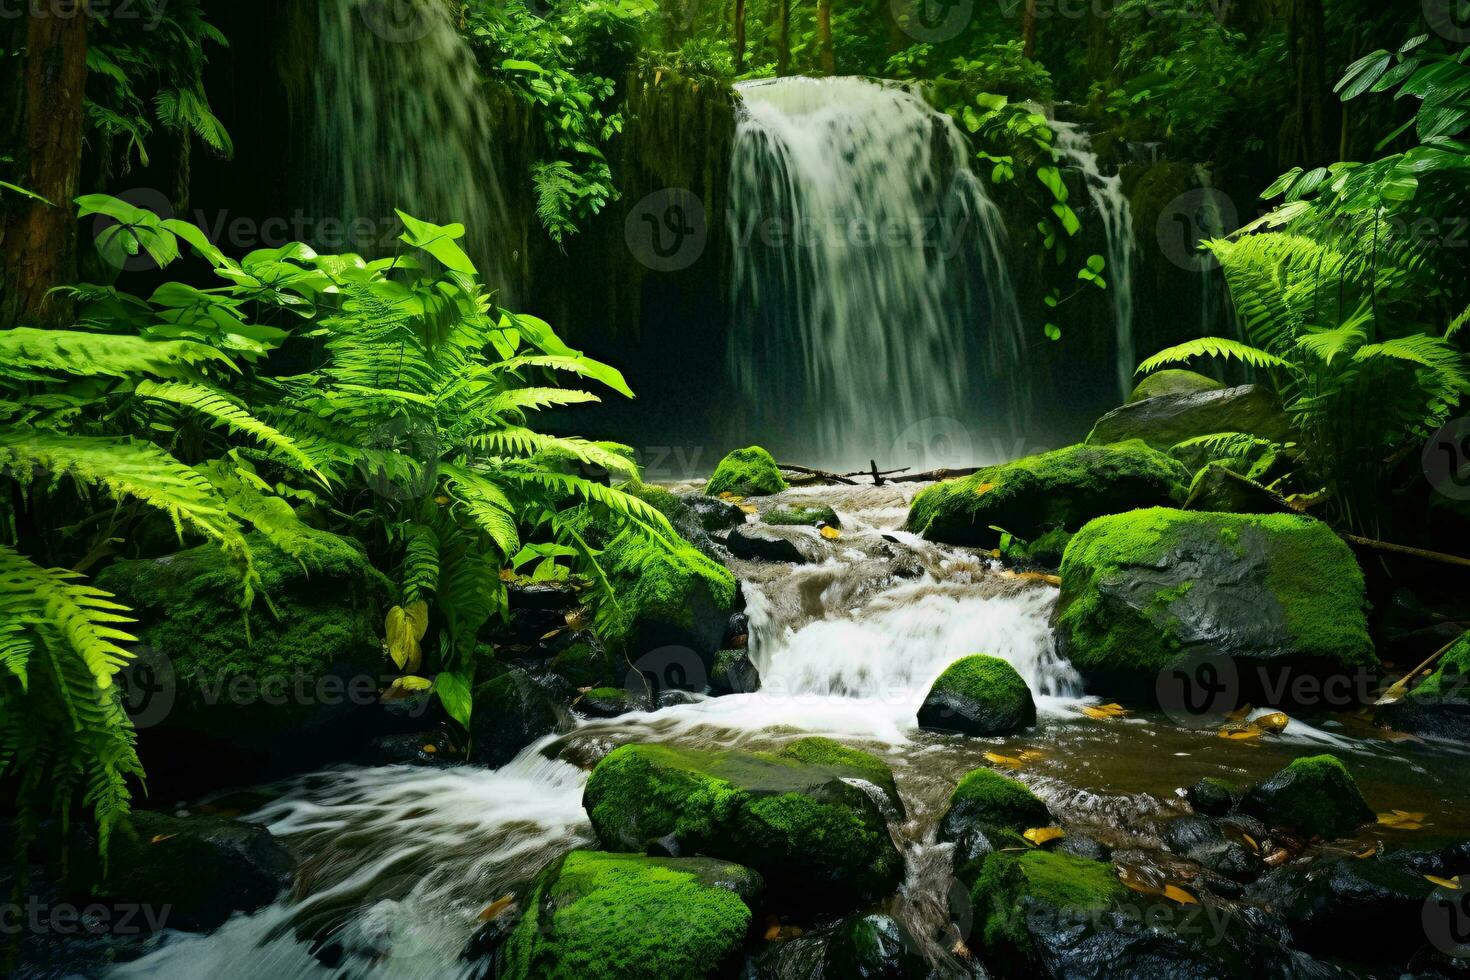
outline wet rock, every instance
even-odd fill
[[[749,655],[749,650],[722,650],[716,655],[710,686],[711,692],[717,695],[752,693],[760,689],[761,681],[759,672]]]
[[[739,559],[805,564],[818,559],[814,542],[799,532],[758,525],[746,525],[732,530],[727,537],[726,544],[732,554]]]
[[[1192,371],[1180,369],[1166,369],[1149,374],[1137,384],[1127,400],[1128,405],[1150,398],[1164,396],[1190,394],[1222,390],[1226,386],[1221,382]]]
[[[803,526],[816,527],[824,525],[840,529],[841,523],[833,507],[822,505],[813,507],[794,506],[789,508],[776,508],[765,513],[762,518],[766,524],[781,526]]]
[[[1086,835],[1069,832],[1065,837],[1058,841],[1052,849],[1056,851],[1089,860],[1107,862],[1111,860],[1111,850],[1104,844],[1092,837]]]
[[[991,549],[999,546],[1001,528],[1026,542],[1054,530],[1075,531],[1097,516],[1180,502],[1187,474],[1177,461],[1137,441],[1116,446],[1074,446],[983,469],[970,477],[938,483],[916,495],[911,506],[907,526],[932,541]]]
[[[531,648],[539,647],[546,633],[566,628],[569,616],[581,607],[581,600],[569,586],[557,583],[513,583],[507,586],[510,615],[508,622],[497,625],[492,632],[496,642],[501,645],[525,646]]]
[[[706,495],[715,496],[725,493],[748,497],[770,495],[786,490],[788,486],[770,453],[761,447],[750,447],[733,451],[721,460],[705,489]]]
[[[708,858],[666,858],[577,850],[554,862],[538,876],[521,906],[525,913],[495,950],[495,975],[512,979],[595,977],[608,980],[642,980],[646,977],[721,977],[735,974],[755,908],[759,907],[764,886],[760,875],[746,867]],[[494,938],[476,941],[479,950],[496,943]]]
[[[1010,735],[1036,723],[1035,700],[1025,682],[1009,663],[994,657],[974,655],[955,662],[935,681],[918,712],[918,721],[921,728],[986,737]]]
[[[1214,817],[1224,816],[1234,807],[1238,793],[1229,783],[1214,777],[1204,777],[1185,791],[1186,799],[1197,814]]]
[[[753,958],[748,976],[755,980],[851,980],[921,980],[929,975],[929,968],[913,938],[901,924],[887,915],[874,914],[845,920],[835,926],[819,930],[788,941],[768,944]]]
[[[1221,822],[1207,817],[1195,815],[1170,820],[1161,828],[1161,836],[1165,844],[1171,851],[1196,863],[1214,873],[1241,883],[1253,881],[1265,870],[1261,858],[1241,840],[1229,834]]]
[[[958,867],[1002,846],[1026,846],[1022,835],[1026,829],[1049,826],[1054,820],[1046,805],[1021,783],[983,767],[966,774],[953,792],[939,828],[939,841],[955,843],[954,863]]]
[[[687,506],[702,530],[709,534],[715,534],[746,523],[747,515],[738,505],[702,494],[680,495],[679,499]]]
[[[1398,702],[1377,707],[1374,720],[1395,730],[1428,737],[1470,741],[1470,639],[1461,638],[1444,656],[1435,670]]]
[[[902,878],[903,862],[888,833],[879,805],[864,789],[845,780],[872,782],[888,770],[881,760],[832,743],[801,747],[802,740],[776,753],[689,749],[665,745],[626,745],[611,753],[596,766],[586,786],[583,803],[603,847],[621,851],[642,851],[649,841],[675,835],[680,853],[697,853],[741,862],[765,876],[775,901],[787,907],[843,909],[891,894]]]
[[[559,653],[550,663],[550,670],[576,688],[611,686],[615,680],[620,680],[613,660],[601,647],[595,636],[588,634],[586,638],[576,643]]]
[[[1189,439],[1220,432],[1248,433],[1274,442],[1287,442],[1293,438],[1290,425],[1275,396],[1269,389],[1257,384],[1237,387],[1157,396],[1134,402],[1114,410],[1098,420],[1087,440],[1088,445],[1100,445],[1139,440],[1157,449],[1166,450]]]
[[[469,758],[472,763],[498,768],[510,761],[526,747],[561,728],[561,716],[555,704],[542,688],[525,672],[512,668],[503,674],[476,686],[470,722],[471,744]]]
[[[1190,488],[1184,509],[1188,510],[1242,514],[1287,514],[1295,513],[1283,497],[1255,481],[1239,474],[1219,463],[1210,463],[1198,472]]]
[[[1325,755],[1299,758],[1264,782],[1248,790],[1239,804],[1242,812],[1259,818],[1270,827],[1283,828],[1309,836],[1319,835],[1328,839],[1349,835],[1360,826],[1375,820],[1375,813],[1367,804],[1346,767],[1335,756]]]
[[[265,827],[216,816],[179,817],[150,811],[135,811],[124,828],[115,833],[110,843],[108,872],[98,896],[107,900],[133,902],[162,911],[164,927],[189,931],[207,931],[222,925],[234,912],[253,912],[274,901],[290,882],[295,863],[289,852]]]
[[[580,696],[573,706],[580,713],[591,718],[611,718],[630,713],[650,710],[649,700],[646,694],[630,692],[621,688],[604,687],[591,690]]]
[[[1156,508],[1100,518],[1084,527],[1070,543],[1061,570],[1062,592],[1053,616],[1058,649],[1083,675],[1092,690],[1106,690],[1118,696],[1154,697],[1160,672],[1192,655],[1228,655],[1243,699],[1265,694],[1245,687],[1263,675],[1251,665],[1290,666],[1302,674],[1368,669],[1378,663],[1367,630],[1364,578],[1351,552],[1329,526],[1310,518],[1290,515],[1227,515]]]

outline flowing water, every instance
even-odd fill
[[[1133,332],[1134,302],[1133,272],[1136,248],[1131,205],[1123,191],[1120,175],[1103,173],[1087,132],[1076,124],[1053,119],[1051,125],[1055,135],[1055,146],[1064,162],[1077,168],[1083,175],[1091,202],[1103,226],[1106,266],[1103,273],[1113,305],[1115,336],[1115,363],[1120,396],[1125,401],[1132,391],[1137,362]]]
[[[320,221],[314,237],[319,247],[379,256],[394,252],[399,231],[395,208],[437,224],[461,223],[466,227],[465,247],[488,283],[506,283],[503,231],[509,225],[494,150],[495,125],[474,54],[449,18],[449,5],[439,0],[324,0],[319,5],[317,60],[312,74],[315,163],[311,201]]]
[[[1021,358],[1021,323],[1006,259],[1004,223],[970,167],[971,152],[954,122],[907,87],[855,78],[788,78],[737,85],[743,108],[735,139],[729,187],[733,326],[729,361],[745,396],[745,430],[780,455],[835,467],[868,462],[843,456],[853,447],[869,447],[891,465],[954,465],[972,447],[933,446],[954,439],[1012,438],[1022,420],[1025,387],[1014,375]]]
[[[116,970],[118,976],[196,978],[451,977],[472,971],[459,957],[481,910],[572,847],[596,846],[580,803],[587,770],[603,754],[628,740],[767,749],[818,732],[876,753],[892,765],[908,815],[891,814],[890,829],[907,862],[906,882],[883,909],[905,923],[940,976],[971,975],[950,950],[973,924],[963,889],[952,877],[950,846],[935,842],[935,827],[956,781],[992,753],[1029,760],[1014,773],[1047,802],[1071,835],[1085,834],[1132,854],[1158,851],[1154,821],[1179,811],[1176,790],[1208,774],[1240,782],[1263,778],[1300,754],[1330,749],[1348,761],[1370,803],[1426,813],[1426,832],[1369,831],[1395,845],[1429,845],[1442,838],[1470,836],[1470,818],[1460,804],[1468,761],[1444,748],[1383,742],[1343,719],[1293,720],[1282,736],[1235,743],[1143,713],[1112,721],[1089,719],[1078,710],[1089,703],[1074,672],[1054,651],[1048,621],[1057,592],[1048,585],[1012,578],[975,552],[929,544],[899,530],[916,486],[794,489],[759,503],[762,508],[823,501],[836,507],[845,531],[825,562],[801,566],[732,561],[748,596],[752,654],[764,677],[762,690],[576,725],[572,731],[542,740],[503,768],[341,767],[271,788],[246,818],[265,824],[291,847],[301,863],[295,887],[277,904],[251,916],[237,916],[211,936],[166,935],[146,957]],[[933,679],[955,658],[982,650],[1012,662],[1038,697],[1039,725],[1015,738],[980,739],[920,732],[914,714]]]

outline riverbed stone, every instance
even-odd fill
[[[1025,681],[1009,663],[999,658],[983,655],[973,655],[955,662],[936,679],[918,712],[918,721],[921,728],[985,737],[1010,735],[1036,723],[1036,712],[1034,699]]]
[[[939,841],[955,843],[954,862],[959,866],[1001,846],[1026,846],[1021,834],[1028,829],[1052,825],[1053,818],[1047,806],[1023,784],[987,768],[979,768],[968,773],[953,791],[939,829]]]
[[[728,649],[717,652],[710,681],[711,693],[718,695],[752,693],[760,689],[761,683],[760,672],[752,660],[748,649]]]
[[[525,914],[496,952],[496,975],[509,980],[582,980],[591,976],[608,980],[641,980],[646,977],[720,977],[733,975],[740,963],[742,948],[764,888],[761,876],[747,867],[711,858],[667,858],[577,850],[550,864],[537,878],[522,905]]]
[[[1155,508],[1100,518],[1086,525],[1069,544],[1061,569],[1062,591],[1053,616],[1058,649],[1085,677],[1091,690],[1104,688],[1119,696],[1153,696],[1159,672],[1196,653],[1234,657],[1242,683],[1255,675],[1246,665],[1291,666],[1301,672],[1329,672],[1371,668],[1377,661],[1367,629],[1364,578],[1350,550],[1326,523],[1296,515],[1230,515]]]
[[[816,527],[823,524],[837,529],[841,527],[840,518],[832,507],[825,505],[817,505],[812,507],[798,506],[771,509],[761,517],[764,522],[771,525],[784,526],[790,525]]]
[[[1075,531],[1097,516],[1182,501],[1187,473],[1176,460],[1140,442],[1103,446],[1074,446],[985,468],[971,476],[935,484],[913,498],[907,526],[932,541],[992,549],[1000,544],[999,527],[1026,542],[1056,530]]]
[[[1233,432],[1246,433],[1275,442],[1287,442],[1293,438],[1290,424],[1275,395],[1266,386],[1253,385],[1157,396],[1130,403],[1108,413],[1098,420],[1086,441],[1090,445],[1105,445],[1140,440],[1157,449],[1167,450],[1186,440],[1217,433]]]
[[[593,771],[584,793],[584,805],[603,847],[623,851],[644,851],[653,842],[671,842],[679,854],[699,854],[741,862],[764,875],[774,898],[784,906],[804,908],[849,908],[891,894],[902,878],[903,862],[889,835],[879,804],[856,781],[870,784],[888,770],[881,760],[846,748],[834,756],[829,745],[802,746],[801,740],[776,753],[684,748],[658,744],[626,744],[605,757]]]
[[[1164,369],[1146,376],[1137,384],[1127,400],[1129,404],[1160,396],[1187,394],[1222,390],[1226,387],[1224,383],[1196,372],[1183,369]]]
[[[705,489],[706,495],[715,496],[725,493],[746,497],[771,495],[788,489],[788,485],[774,459],[768,451],[758,445],[732,451],[721,460]]]
[[[1198,864],[1210,871],[1237,882],[1247,883],[1258,877],[1264,869],[1261,857],[1238,836],[1229,833],[1225,824],[1218,820],[1199,815],[1188,815],[1170,820],[1161,828],[1160,836],[1170,851]]]
[[[1218,817],[1226,815],[1234,806],[1239,795],[1238,790],[1227,782],[1217,777],[1204,777],[1188,788],[1184,796],[1196,813],[1205,816]]]
[[[1367,804],[1348,770],[1339,759],[1329,753],[1316,756],[1298,758],[1264,782],[1248,789],[1239,805],[1242,812],[1259,818],[1268,825],[1328,839],[1349,835],[1360,826],[1375,820],[1375,813]]]

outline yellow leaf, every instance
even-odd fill
[[[1265,732],[1278,733],[1286,729],[1290,721],[1289,716],[1281,711],[1259,717],[1251,722],[1253,726]]]
[[[1426,814],[1421,812],[1409,812],[1395,809],[1386,813],[1378,814],[1377,821],[1380,825],[1402,830],[1417,830],[1422,829]]]
[[[565,627],[554,629],[541,636],[539,640],[544,641],[550,639],[558,635],[564,631]]]
[[[1425,879],[1441,887],[1457,890],[1461,887],[1458,881],[1446,879],[1432,875],[1424,874]]]
[[[1057,827],[1029,828],[1023,834],[1024,838],[1035,846],[1040,847],[1051,841],[1064,837],[1064,831]]]
[[[1365,859],[1373,857],[1377,852],[1377,847],[1371,847],[1354,855],[1358,859]]]
[[[1199,904],[1197,898],[1187,891],[1177,886],[1171,884],[1165,886],[1163,890],[1163,896],[1179,904],[1188,905],[1195,905]]]
[[[1254,852],[1259,853],[1261,849],[1258,843],[1251,835],[1242,833],[1242,836],[1245,842]]]
[[[1121,883],[1131,890],[1141,894],[1154,895],[1163,895],[1163,889],[1148,880],[1141,872],[1127,865],[1122,865],[1117,868],[1118,877]]]
[[[738,503],[744,500],[743,496],[737,495],[730,491],[725,491],[718,494],[718,499],[732,503]]]
[[[177,836],[178,835],[170,833],[172,834],[162,834],[153,836],[150,840],[150,844],[157,844]]]
[[[1042,751],[1034,749],[1025,749],[1019,754],[1019,758],[1024,762],[1031,762],[1046,758],[1046,753]]]
[[[1228,740],[1244,741],[1259,738],[1264,734],[1260,730],[1252,729],[1231,730],[1227,729],[1222,729],[1219,733],[1219,737]]]
[[[437,751],[437,747],[432,744],[424,744],[421,748],[424,753],[434,755]]]
[[[1125,716],[1128,712],[1120,704],[1112,703],[1099,706],[1084,706],[1080,709],[1084,715],[1093,719],[1106,720],[1119,718]]]
[[[493,902],[482,911],[479,916],[479,920],[483,922],[489,921],[497,917],[502,913],[513,903],[513,896],[507,895]]]
[[[738,509],[747,514],[757,514],[759,509],[756,505],[750,504],[738,504]]]
[[[820,529],[820,533],[822,537],[828,540],[837,540],[841,538],[841,530],[831,526],[827,526]]]
[[[993,764],[1015,769],[1021,768],[1023,764],[1021,760],[1017,758],[1005,756],[994,752],[987,751],[983,756]]]
[[[975,494],[978,496],[986,493],[995,488],[996,484],[992,482],[986,482],[984,483],[980,483],[975,489]]]

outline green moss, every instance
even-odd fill
[[[623,688],[609,687],[599,687],[587,692],[587,697],[599,699],[617,699],[627,697],[627,693]]]
[[[1022,550],[1023,557],[1053,569],[1059,565],[1074,532],[1059,528],[1048,531],[1026,544]]]
[[[1149,398],[1167,395],[1184,394],[1224,389],[1225,385],[1221,382],[1192,371],[1177,369],[1165,369],[1149,375],[1139,382],[1127,400],[1129,404]]]
[[[526,912],[502,949],[501,975],[519,980],[581,980],[585,978],[702,977],[723,974],[736,963],[752,919],[749,902],[759,890],[758,879],[745,868],[708,862],[575,850],[540,874],[525,904]]]
[[[1055,620],[1063,650],[1081,670],[1152,673],[1176,661],[1185,652],[1180,629],[1187,621],[1191,630],[1212,629],[1216,611],[1210,604],[1214,588],[1259,588],[1252,599],[1259,614],[1255,621],[1221,639],[1238,644],[1228,654],[1321,661],[1336,666],[1371,666],[1376,660],[1366,626],[1364,579],[1349,549],[1325,523],[1297,515],[1233,515],[1154,508],[1099,518],[1086,525],[1070,542],[1062,564],[1063,592]],[[1196,578],[1182,583],[1168,579],[1168,569],[1188,570]]]
[[[1052,817],[1046,805],[1021,783],[1001,775],[987,768],[979,768],[968,773],[959,783],[950,798],[947,822],[952,818],[978,821],[985,826],[1019,831],[1052,824]]]
[[[806,764],[792,755],[678,748],[666,745],[625,745],[601,760],[589,779],[583,801],[593,826],[606,848],[642,851],[650,840],[673,836],[689,851],[740,862],[758,870],[772,883],[816,903],[872,900],[891,892],[901,878],[902,864],[877,806],[860,788],[841,782],[841,775],[869,778],[870,765],[857,770],[819,745],[796,750],[827,758],[823,764]]]
[[[1467,688],[1467,679],[1470,675],[1470,638],[1462,637],[1450,650],[1446,651],[1437,668],[1410,693],[1410,697],[1424,699],[1444,699],[1465,700],[1470,694]]]
[[[815,526],[820,522],[832,527],[840,527],[840,521],[834,509],[829,506],[820,506],[812,508],[798,507],[786,509],[782,508],[774,509],[762,516],[766,524],[781,525]]]
[[[700,593],[705,593],[717,608],[728,611],[733,605],[736,593],[736,580],[730,571],[686,542],[676,539],[672,552],[642,535],[624,534],[613,540],[601,558],[603,569],[613,583],[619,607],[609,609],[604,627],[604,635],[613,642],[625,639],[637,620],[649,620],[688,628],[693,624],[693,604]]]
[[[578,688],[603,686],[615,679],[611,658],[588,642],[577,643],[558,654],[551,662],[551,670],[564,678]]]
[[[770,495],[786,490],[788,486],[771,454],[761,447],[749,447],[733,451],[721,460],[706,488],[706,494],[716,496],[726,492],[742,496],[757,496]]]
[[[1034,723],[1036,718],[1034,700],[1025,681],[1010,663],[998,658],[984,655],[972,655],[955,662],[936,679],[918,713],[920,727],[985,736],[1009,734]]]
[[[893,773],[887,763],[873,755],[847,746],[825,737],[812,736],[799,739],[783,747],[778,755],[783,758],[792,759],[809,766],[824,767],[839,775],[846,775],[866,781],[882,789],[896,807],[902,808]]]
[[[1108,446],[1074,446],[984,469],[971,476],[937,484],[919,493],[912,502],[907,527],[931,540],[976,547],[995,548],[999,542],[998,526],[1027,541],[1055,530],[1075,531],[1089,520],[1100,515],[1182,500],[1187,473],[1176,460],[1137,441]]]
[[[1028,906],[1040,905],[1060,914],[1104,911],[1126,898],[1128,893],[1110,865],[1060,852],[1032,850],[1017,854],[995,851],[982,859],[971,890],[984,948],[1002,975],[1031,972],[1023,967],[1033,953],[1029,937],[1021,918]]]
[[[1375,815],[1362,796],[1347,768],[1334,755],[1322,755],[1298,758],[1265,782],[1247,792],[1241,804],[1243,810],[1259,817],[1270,826],[1285,828],[1330,839],[1350,834],[1358,827],[1373,820]]]

